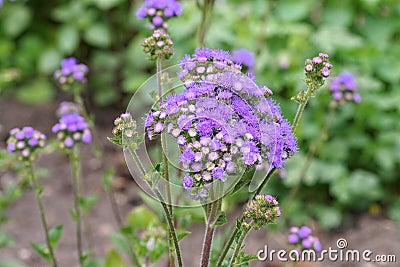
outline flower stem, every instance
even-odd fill
[[[161,194],[157,188],[155,188],[154,191],[157,197],[160,201],[164,212],[165,217],[167,222],[169,234],[169,238],[172,239],[172,243],[174,244],[176,256],[177,256],[178,266],[181,267],[183,266],[181,254],[179,244],[174,225],[173,221],[173,217],[168,206],[165,202]],[[136,152],[134,149],[129,149],[132,156],[142,175],[143,177],[146,173],[145,169]]]
[[[201,22],[198,33],[198,43],[199,47],[204,47],[205,43],[205,38],[206,34],[211,22],[211,18],[210,20],[212,14],[215,1],[216,0],[204,0],[202,6],[198,1],[198,5],[201,9]]]
[[[293,129],[294,132],[297,127],[299,123],[300,119],[308,101],[308,97],[307,99],[301,102],[300,103],[298,107],[298,109],[295,116],[295,117],[292,125]]]
[[[163,132],[161,135],[161,139],[162,155],[164,166],[164,177],[166,181],[167,201],[168,214],[171,214],[168,216],[167,214],[167,217],[169,217],[173,218],[173,211],[171,203],[172,202],[171,195],[169,171],[168,159],[166,153],[167,146],[166,145],[166,140],[165,135]],[[162,60],[157,58],[156,63],[157,78],[158,96],[158,100],[161,102],[163,98],[163,92],[161,75],[162,73]],[[173,266],[175,265],[175,261],[173,252],[171,247],[172,247],[170,243],[169,257],[170,265]],[[174,226],[173,224],[171,229],[171,227],[170,226],[168,232],[170,238],[169,240],[171,244],[171,236],[173,239],[172,229]]]
[[[241,249],[242,245],[242,244],[244,241],[251,228],[249,227],[247,228],[245,228],[241,236],[240,237],[236,246],[230,262],[229,267],[235,266],[236,265],[235,261]]]
[[[53,248],[50,241],[49,235],[49,231],[46,219],[44,206],[42,201],[40,189],[34,173],[33,167],[31,162],[27,163],[29,172],[29,177],[30,175],[32,185],[35,193],[37,203],[39,208],[40,216],[44,232],[45,232],[45,236],[47,245],[52,261],[53,267],[57,267],[57,262]]]
[[[79,189],[80,181],[79,158],[77,145],[76,147],[75,145],[69,153],[70,160],[72,173],[73,192],[74,198],[74,210],[75,214],[74,215],[76,223],[76,236],[78,255],[79,262],[81,267],[83,266],[83,261],[82,238],[82,229],[81,231],[82,224],[81,220],[80,197],[80,187]]]
[[[201,263],[201,267],[208,267],[211,253],[211,250],[215,227],[216,226],[212,225],[218,211],[219,204],[219,200],[212,202],[209,206],[208,218],[206,224],[206,230],[203,242],[202,252]]]
[[[336,109],[332,107],[329,113],[328,118],[322,130],[318,139],[311,145],[310,149],[307,154],[306,160],[300,173],[299,174],[296,184],[292,189],[286,202],[284,210],[287,210],[293,200],[301,184],[301,182],[304,178],[310,166],[311,166],[312,160],[317,150],[327,137],[328,131],[333,121]]]

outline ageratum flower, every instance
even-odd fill
[[[115,144],[123,147],[124,148],[137,148],[137,144],[141,141],[137,132],[137,126],[136,122],[132,117],[130,113],[124,113],[115,119],[114,123],[115,127],[114,127],[112,132],[114,137],[107,139]]]
[[[57,116],[60,117],[67,113],[80,113],[82,108],[81,107],[80,105],[74,102],[64,101],[62,102],[61,102],[56,112]]]
[[[54,73],[54,77],[60,84],[63,89],[67,89],[68,87],[69,86],[74,84],[75,83],[85,83],[86,81],[86,76],[89,70],[89,68],[84,64],[79,64],[77,63],[77,59],[73,57],[69,57],[71,58],[66,58],[61,61],[61,69],[55,71]]]
[[[270,223],[274,223],[277,218],[281,216],[281,213],[278,202],[273,196],[264,194],[258,194],[254,199],[250,200],[248,204],[244,213],[245,218],[251,219],[250,225],[252,225],[255,230],[257,230]]]
[[[56,134],[60,142],[60,147],[63,148],[68,149],[72,148],[75,144],[81,143],[88,144],[92,142],[92,136],[88,125],[86,121],[83,117],[76,113],[72,112],[63,114],[59,120],[59,122],[52,127],[52,132]]]
[[[182,9],[182,5],[175,0],[145,0],[141,7],[136,11],[136,16],[140,19],[148,18],[150,20],[151,24],[150,28],[153,30],[155,29],[162,28],[167,29],[168,25],[167,20],[172,17],[176,16],[180,16]]]
[[[18,153],[18,160],[33,161],[35,157],[35,153],[36,149],[45,147],[46,136],[40,132],[29,126],[26,126],[21,129],[17,128],[10,130],[10,135],[7,141],[7,149],[9,152]]]
[[[193,56],[186,56],[181,62],[181,68],[178,75],[185,85],[183,92],[179,94],[172,94],[155,109],[149,113],[145,121],[145,127],[148,139],[153,139],[164,130],[175,138],[182,152],[179,159],[183,167],[188,174],[183,181],[183,187],[188,190],[193,189],[199,194],[194,194],[194,198],[199,197],[201,188],[201,195],[207,195],[204,191],[214,181],[218,180],[224,182],[232,175],[239,173],[248,167],[260,165],[266,160],[272,167],[280,168],[284,166],[286,159],[297,151],[296,140],[289,123],[282,117],[280,107],[270,98],[268,90],[255,84],[253,80],[240,72],[241,66],[232,62],[230,54],[224,51],[204,48],[196,50]]]
[[[254,58],[254,54],[246,49],[242,48],[243,49],[234,50],[232,53],[232,61],[235,62],[235,63],[243,66],[243,71],[249,75],[254,75],[254,64],[255,60]]]
[[[301,251],[304,250],[314,250],[317,252],[321,251],[322,247],[320,242],[318,238],[311,235],[312,231],[308,226],[303,226],[301,227],[291,227],[289,236],[288,237],[288,241],[291,245],[295,246],[295,248]]]
[[[305,69],[306,77],[305,81],[310,87],[310,85],[314,85],[315,86],[311,86],[317,88],[323,85],[326,78],[330,76],[330,71],[332,67],[332,65],[328,60],[329,58],[327,54],[323,53],[319,53],[319,55],[311,59],[306,59],[305,64]]]
[[[329,88],[332,94],[332,96],[333,100],[337,103],[343,104],[346,101],[351,101],[357,103],[361,102],[361,97],[357,89],[358,89],[356,80],[353,74],[347,72],[343,72],[336,77],[333,77]]]
[[[159,59],[169,59],[173,54],[173,47],[172,49],[173,42],[170,37],[165,31],[161,29],[158,29],[153,32],[152,36],[146,38],[142,41],[142,45],[145,53],[149,54],[150,58],[150,59],[154,60]]]

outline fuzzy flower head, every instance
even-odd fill
[[[178,76],[184,83],[183,92],[176,94],[171,94],[148,114],[144,124],[148,139],[154,139],[162,132],[166,132],[176,139],[180,152],[179,160],[184,170],[188,174],[182,182],[183,188],[191,192],[193,198],[198,199],[206,195],[209,186],[215,181],[233,183],[235,178],[240,176],[247,168],[256,166],[266,161],[272,166],[279,169],[283,167],[287,159],[297,151],[297,142],[290,125],[283,117],[279,106],[266,93],[266,89],[255,84],[253,80],[240,72],[240,66],[233,63],[228,52],[204,48],[196,50],[194,57],[187,56],[182,62]]]
[[[139,137],[137,131],[137,126],[136,122],[129,113],[124,113],[115,119],[114,123],[114,127],[112,132],[114,137],[107,139],[115,144],[123,147],[124,148],[136,148],[138,143],[140,142]]]
[[[35,153],[38,148],[42,148],[45,146],[46,136],[40,132],[29,126],[21,128],[15,128],[10,131],[10,135],[7,141],[7,150],[11,153],[18,153],[18,159],[24,161],[32,162],[35,158]]]
[[[316,250],[314,251],[319,252],[323,249],[322,248],[321,244],[318,238],[311,235],[312,234],[312,230],[307,226],[302,226],[300,227],[291,227],[290,229],[290,233],[288,237],[288,242],[297,249],[301,251],[306,250]]]
[[[347,72],[343,72],[338,76],[332,78],[331,83],[329,88],[332,94],[332,98],[335,104],[343,104],[347,101],[358,103],[362,102],[361,101],[361,97],[359,93],[355,76],[352,74]]]
[[[281,216],[281,213],[278,202],[273,196],[264,194],[259,194],[253,199],[249,201],[244,213],[245,217],[251,221],[250,223],[256,231],[257,230],[268,224],[275,223],[276,219]]]
[[[162,29],[156,29],[150,37],[144,39],[142,42],[143,49],[146,54],[149,54],[150,58],[150,59],[154,60],[161,59],[169,59],[173,54],[173,42],[168,34]]]
[[[323,85],[325,81],[325,79],[329,77],[332,66],[328,59],[329,59],[328,55],[323,53],[319,53],[319,55],[311,59],[307,59],[306,58],[304,70],[305,68],[305,81],[309,86],[313,86],[317,88]]]
[[[242,48],[243,49],[234,50],[232,53],[232,61],[236,63],[237,64],[242,65],[243,69],[242,70],[243,72],[252,75],[254,75],[254,64],[255,60],[254,58],[254,54],[246,49]]]
[[[74,102],[64,101],[62,102],[61,102],[56,112],[57,116],[60,117],[67,113],[80,113],[82,108],[81,107],[80,105]]]
[[[136,11],[136,16],[140,19],[148,18],[151,24],[150,28],[153,30],[161,28],[168,29],[168,25],[167,21],[171,18],[176,16],[180,16],[182,12],[182,5],[175,0],[145,0],[141,7]]]
[[[57,138],[60,142],[60,148],[69,149],[76,145],[76,144],[81,143],[88,144],[92,142],[92,135],[88,125],[85,119],[77,113],[71,112],[63,114],[60,118],[59,122],[52,127],[52,132],[56,134]]]
[[[86,64],[78,63],[76,58],[70,57],[71,58],[66,58],[61,61],[61,69],[54,71],[54,78],[61,86],[61,88],[66,90],[72,86],[72,85],[86,83],[86,76],[89,70]]]

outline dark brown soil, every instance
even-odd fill
[[[107,196],[101,186],[101,177],[105,168],[112,167],[116,168],[116,176],[114,186],[118,207],[122,215],[126,215],[131,208],[141,203],[137,193],[139,189],[131,178],[125,163],[123,155],[119,149],[106,141],[106,137],[111,131],[113,119],[122,111],[107,109],[96,111],[96,137],[104,154],[105,161],[103,162],[93,156],[91,149],[87,147],[82,150],[83,164],[82,168],[86,194],[96,194],[100,196],[100,200],[95,206],[90,216],[92,242],[94,246],[96,256],[103,257],[112,246],[109,235],[117,229],[116,225]],[[58,152],[41,156],[36,165],[48,170],[48,174],[40,180],[44,187],[43,198],[47,213],[47,219],[50,226],[64,224],[64,232],[56,252],[61,267],[68,267],[77,266],[75,242],[75,224],[69,215],[68,210],[72,209],[73,205],[70,169],[66,156]],[[358,266],[362,267],[383,266],[400,266],[400,232],[393,222],[383,217],[376,218],[366,215],[358,218],[354,225],[341,232],[329,233],[319,232],[324,247],[330,246],[335,250],[337,238],[345,238],[349,245],[349,249],[357,249],[361,251],[367,249],[373,251],[373,255],[382,254],[391,254],[396,256],[397,263],[356,262],[350,263],[326,261],[322,263],[303,263],[296,266]],[[4,230],[15,238],[16,242],[14,246],[0,250],[0,259],[17,260],[31,267],[49,266],[30,247],[30,242],[43,243],[44,239],[38,211],[32,191],[26,191],[21,198],[12,205],[7,213],[10,219],[4,226]],[[1,146],[5,147],[5,142],[10,128],[30,125],[42,131],[49,136],[51,127],[56,121],[55,111],[59,103],[54,103],[35,107],[24,105],[12,99],[0,99],[0,134]],[[184,239],[181,244],[184,256],[185,266],[198,266],[204,229],[203,225],[197,225],[191,228],[192,235]],[[276,234],[267,237],[266,232],[251,232],[246,244],[247,252],[256,253],[267,244],[269,248],[277,250],[286,248],[286,236],[282,234]],[[4,185],[11,180],[17,179],[13,173],[0,170],[0,187]],[[274,263],[256,262],[250,266],[284,266],[281,262],[275,261]],[[155,266],[166,266],[162,264]]]

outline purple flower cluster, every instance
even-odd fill
[[[277,218],[281,216],[281,212],[279,207],[279,203],[274,196],[263,194],[259,194],[253,199],[248,202],[244,215],[244,216],[252,221],[250,223],[254,229],[257,230],[270,223],[274,223]]]
[[[243,67],[242,71],[243,71],[249,75],[254,75],[254,64],[255,60],[254,58],[254,54],[246,49],[242,48],[243,49],[234,50],[232,53],[232,61],[237,64],[242,65]]]
[[[63,148],[67,148],[67,149],[71,148],[76,144],[81,142],[85,144],[88,144],[92,142],[92,136],[87,123],[85,119],[77,113],[70,112],[62,115],[57,124],[52,127],[52,132],[56,134],[58,139],[60,140],[60,147]]]
[[[299,251],[306,250],[315,250],[316,252],[320,252],[322,248],[321,244],[318,238],[311,235],[312,231],[309,227],[305,226],[301,226],[303,227],[291,227],[290,231],[290,235],[288,237],[288,241],[290,244],[295,246]]]
[[[181,63],[181,69],[178,75],[185,84],[185,88],[182,93],[170,95],[165,101],[161,103],[159,108],[150,112],[145,121],[145,126],[148,138],[153,139],[164,130],[176,139],[182,152],[180,158],[183,167],[187,173],[183,180],[183,188],[188,189],[192,188],[197,190],[197,196],[208,194],[198,191],[216,180],[224,181],[232,174],[239,173],[249,166],[255,166],[266,161],[276,168],[282,168],[287,158],[297,151],[296,140],[289,123],[282,117],[280,108],[269,98],[264,98],[267,89],[259,87],[254,81],[239,71],[241,66],[233,63],[230,59],[230,54],[224,51],[203,48],[196,50],[194,57],[186,56]]]
[[[353,74],[347,72],[343,72],[336,77],[333,77],[329,88],[332,93],[332,97],[334,101],[339,103],[343,103],[346,101],[352,101],[356,103],[362,102],[361,101],[361,97],[359,93],[358,92],[357,83],[355,78]]]
[[[172,17],[176,16],[180,16],[182,9],[182,5],[175,0],[145,0],[141,7],[137,10],[136,15],[140,19],[148,18],[151,23],[151,29],[163,28],[166,29],[168,28],[167,20]]]
[[[306,81],[307,84],[316,84],[316,86],[322,86],[324,83],[324,78],[326,78],[330,76],[330,71],[332,67],[332,64],[327,60],[329,59],[328,55],[323,53],[319,53],[319,55],[311,59],[306,59],[305,63]]]
[[[164,30],[160,29],[156,29],[150,37],[146,38],[142,41],[142,45],[145,53],[149,54],[150,55],[150,59],[154,60],[159,59],[169,59],[173,54],[173,47],[172,49],[173,42],[168,34]]]
[[[19,160],[27,160],[32,161],[34,158],[34,153],[37,148],[41,148],[45,146],[46,136],[40,132],[29,126],[26,126],[21,129],[17,128],[10,130],[10,135],[7,141],[7,151],[12,152],[19,153]]]
[[[66,58],[61,61],[61,69],[55,71],[54,74],[54,78],[64,87],[68,85],[70,85],[76,82],[78,82],[82,83],[86,82],[86,77],[85,77],[89,70],[89,68],[84,64],[78,64],[77,59],[72,57],[68,58]]]

